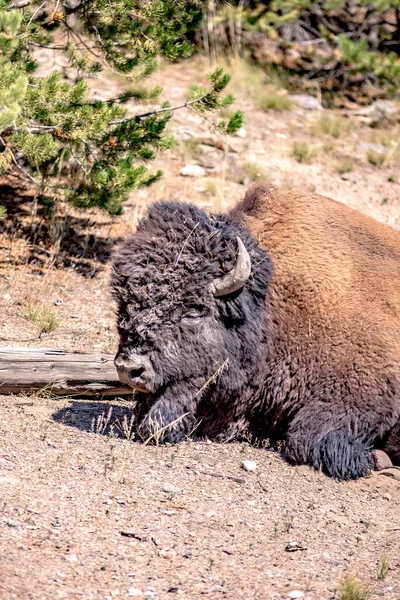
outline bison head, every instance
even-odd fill
[[[226,215],[209,215],[195,206],[173,202],[152,204],[147,216],[140,221],[137,231],[124,242],[114,259],[112,281],[113,292],[118,308],[119,349],[115,361],[121,381],[150,396],[151,407],[141,426],[144,436],[159,431],[163,441],[177,441],[185,435],[194,419],[199,418],[206,435],[219,435],[234,422],[244,418],[240,407],[245,405],[244,398],[257,385],[261,364],[266,354],[268,343],[268,315],[267,290],[271,277],[271,265],[267,254],[259,247],[246,229]]]

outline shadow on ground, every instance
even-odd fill
[[[94,217],[74,215],[59,215],[55,217],[46,216],[45,207],[38,205],[33,217],[32,210],[34,197],[31,190],[27,187],[18,186],[10,177],[10,181],[0,180],[0,204],[7,208],[7,216],[0,223],[0,234],[6,234],[13,239],[19,240],[24,239],[27,243],[27,253],[22,260],[32,265],[33,271],[40,271],[51,262],[57,267],[73,267],[76,272],[86,277],[93,277],[97,275],[108,261],[115,246],[120,241],[120,237],[112,237],[110,234],[114,221],[110,218],[100,224],[106,233],[101,235],[98,230],[100,225]]]
[[[100,435],[118,438],[126,438],[130,439],[135,437],[135,427],[137,420],[136,402],[121,401],[121,404],[106,402],[91,402],[83,401],[71,401],[69,405],[55,412],[52,416],[55,421],[82,431],[95,433]]]

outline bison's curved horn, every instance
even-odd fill
[[[241,288],[245,284],[249,277],[251,272],[251,260],[246,248],[241,239],[237,236],[238,250],[238,255],[235,267],[225,275],[222,277],[214,279],[212,283],[212,289],[214,296],[221,297],[229,294]]]

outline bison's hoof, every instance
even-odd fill
[[[382,471],[383,469],[387,469],[393,466],[391,459],[389,457],[384,451],[380,450],[373,450],[372,455],[373,465],[376,471]]]

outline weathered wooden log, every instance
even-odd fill
[[[93,396],[99,397],[106,396],[131,395],[133,390],[119,382],[112,356],[99,353],[73,352],[56,349],[0,347],[0,394],[31,392],[46,390],[56,395]]]

